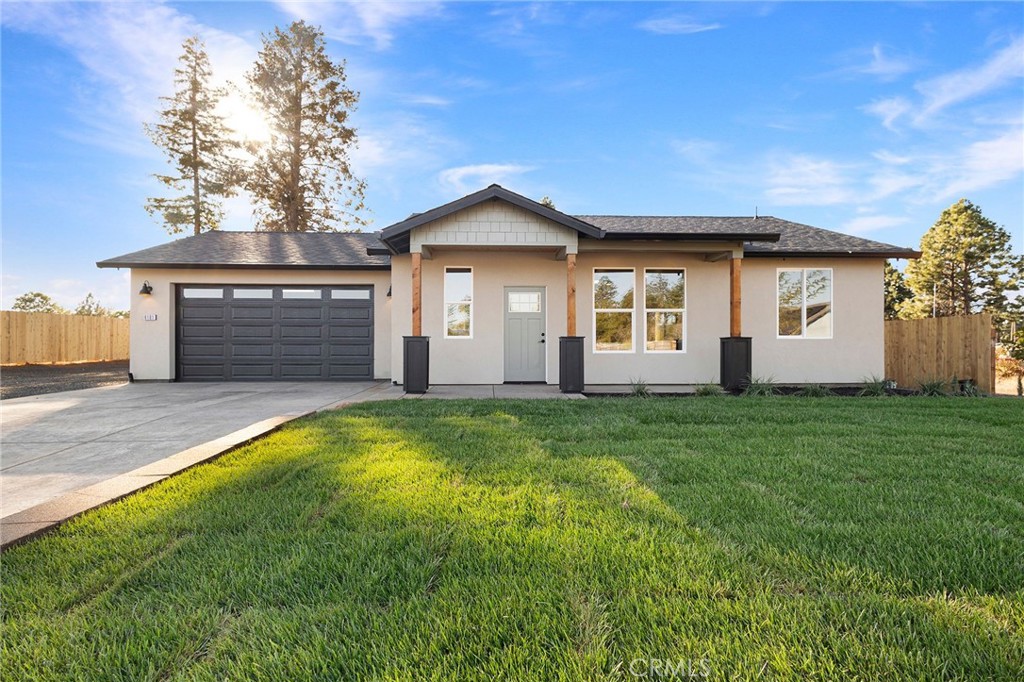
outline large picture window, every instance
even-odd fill
[[[832,269],[786,269],[778,271],[778,334],[780,338],[833,338],[832,284]]]
[[[595,269],[593,280],[594,310],[594,349],[598,352],[633,352],[634,312],[635,303],[634,298],[635,277],[633,269]]]
[[[685,271],[680,269],[647,269],[645,273],[644,286],[645,314],[645,351],[650,352],[685,352]]]
[[[473,278],[472,269],[465,267],[446,267],[444,272],[445,338],[472,338]]]

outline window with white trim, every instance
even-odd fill
[[[685,352],[685,269],[646,269],[644,281],[645,325],[645,352]]]
[[[472,338],[473,280],[472,268],[464,267],[446,267],[444,273],[445,331],[445,338]]]
[[[777,330],[779,338],[811,338],[828,339],[833,337],[832,269],[808,269],[778,269],[777,304]]]
[[[594,323],[594,352],[633,352],[634,313],[635,305],[634,295],[635,279],[634,269],[595,269],[593,277]]]

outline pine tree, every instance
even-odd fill
[[[909,262],[906,272],[907,283],[914,292],[914,299],[904,307],[910,317],[928,317],[934,308],[936,316],[966,315],[986,310],[999,317],[1005,314],[1007,303],[1006,293],[1017,288],[1015,269],[1018,265],[1011,249],[1011,238],[1007,231],[983,215],[981,209],[966,199],[962,199],[942,212],[938,220],[921,239],[922,258]]]
[[[885,319],[889,320],[898,318],[904,305],[913,297],[913,292],[907,284],[904,275],[887,260],[884,266],[884,311]]]
[[[231,132],[215,109],[226,90],[210,86],[211,70],[203,42],[197,36],[185,40],[178,68],[174,71],[175,94],[171,97],[161,97],[169,105],[159,113],[160,123],[146,126],[147,134],[156,145],[163,149],[176,173],[172,175],[154,175],[162,183],[180,195],[169,198],[149,198],[145,207],[150,215],[161,214],[168,233],[175,234],[191,229],[195,235],[218,228],[223,217],[222,199],[233,195],[239,179],[238,165],[231,159],[230,152],[236,145],[231,138]]]
[[[349,151],[356,143],[356,130],[349,125],[349,117],[360,95],[346,86],[345,64],[334,62],[326,55],[323,31],[298,20],[286,30],[275,28],[273,35],[263,36],[263,47],[248,78],[255,104],[264,114],[271,130],[269,141],[253,150],[255,157],[245,185],[258,203],[256,214],[260,229],[271,231],[331,231],[337,224],[367,224],[358,214],[363,208],[364,182],[354,176],[350,166]]]

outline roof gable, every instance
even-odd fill
[[[490,200],[501,200],[570,229],[581,235],[601,239],[604,235],[603,230],[585,221],[550,208],[519,194],[510,191],[495,183],[484,189],[423,213],[415,214],[407,219],[383,229],[380,233],[380,239],[395,253],[405,253],[409,251],[412,230],[455,213],[478,205]]]

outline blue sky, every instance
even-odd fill
[[[130,295],[125,272],[96,270],[95,261],[172,239],[143,209],[145,198],[161,192],[151,174],[165,171],[163,156],[143,135],[142,122],[153,121],[159,96],[171,93],[171,76],[183,38],[196,32],[206,40],[217,79],[241,83],[256,54],[261,34],[300,17],[325,28],[330,55],[347,60],[350,86],[363,94],[354,121],[361,134],[353,165],[366,182],[371,231],[495,182],[535,198],[548,195],[568,213],[740,215],[770,215],[913,247],[945,207],[966,196],[1012,233],[1018,251],[1024,244],[1024,11],[1022,3],[451,3],[4,3],[2,9],[2,186],[3,308],[22,292],[39,289],[72,306],[92,290],[105,305],[126,309]],[[239,196],[228,205],[230,229],[251,229],[249,201]],[[257,134],[259,121],[235,100],[231,120],[247,133]]]

